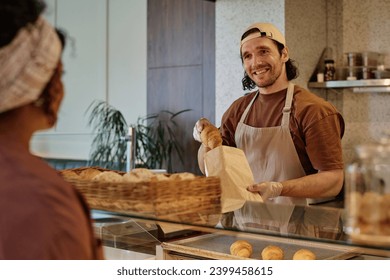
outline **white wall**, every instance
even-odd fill
[[[65,96],[61,108],[57,125],[54,129],[36,134],[33,139],[31,147],[33,152],[41,157],[54,158],[88,159],[92,137],[91,128],[87,126],[88,119],[87,108],[95,100],[105,100],[121,111],[129,124],[135,123],[137,118],[146,114],[146,78],[147,44],[146,40],[147,6],[147,0],[47,0],[48,8],[45,15],[54,25],[66,31],[68,38],[63,58],[65,72],[63,79],[65,86]]]

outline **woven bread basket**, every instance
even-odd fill
[[[83,167],[80,168],[60,170],[59,172],[62,177],[76,188],[85,198],[90,207],[94,209],[125,213],[126,214],[177,222],[200,225],[215,226],[219,221],[221,213],[221,194],[220,179],[217,177],[212,177],[196,176],[192,179],[173,180],[145,180],[138,182],[100,182],[68,175],[74,173],[79,174],[85,170],[112,171],[123,176],[126,172],[115,171],[97,167]]]

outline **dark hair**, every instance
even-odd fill
[[[286,71],[287,79],[290,81],[298,77],[299,76],[299,72],[295,61],[291,59],[290,59],[285,63],[286,67]],[[244,76],[242,80],[242,85],[244,90],[250,90],[255,88],[256,86],[255,82],[251,79],[250,78],[246,72],[244,70]],[[284,45],[276,41],[271,39],[274,42],[278,49],[280,55],[281,55],[283,50],[285,47]],[[243,34],[241,40],[248,36],[250,34],[256,32],[258,32],[258,29],[254,28],[249,30]],[[241,53],[240,54],[240,55],[242,63],[243,63],[243,61]]]
[[[39,98],[43,100],[42,108],[47,115],[52,115],[50,116],[56,115],[52,112],[51,105],[51,104],[54,98],[52,91],[50,90],[53,85],[54,81],[53,78],[58,78],[59,80],[62,74],[63,73],[59,72],[58,66],[57,66],[52,76],[46,85],[41,94]],[[66,41],[66,34],[61,30],[56,28],[56,32],[60,40],[62,46],[62,50],[64,49]]]
[[[47,5],[41,0],[1,0],[0,9],[0,48],[10,43],[16,35],[19,30],[30,23],[34,23],[38,19],[39,15],[43,12]]]

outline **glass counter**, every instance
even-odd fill
[[[291,259],[294,252],[302,248],[310,250],[315,253],[317,259],[390,259],[390,244],[386,244],[371,242],[352,242],[346,232],[344,208],[330,206],[316,205],[303,206],[279,205],[256,202],[246,202],[243,207],[233,212],[211,215],[202,222],[202,217],[188,222],[184,221],[182,217],[175,218],[175,214],[168,218],[162,219],[150,214],[140,214],[126,211],[92,210],[95,231],[98,237],[102,239],[104,245],[108,247],[145,253],[158,259],[241,259],[241,257],[231,255],[229,251],[230,245],[237,240],[245,240],[251,243],[253,247],[253,253],[250,259],[261,259],[260,251],[267,245],[275,245],[283,248],[285,254],[284,259]],[[282,215],[275,215],[275,213],[288,213],[288,220]]]

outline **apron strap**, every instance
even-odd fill
[[[294,90],[294,84],[290,82],[288,86],[286,98],[285,103],[285,105],[283,109],[283,114],[281,126],[285,126],[289,127],[289,121],[293,96]],[[239,122],[242,123],[245,121],[251,107],[257,97],[259,93],[259,91],[257,91],[255,95],[251,101],[246,108],[241,117]]]
[[[259,91],[257,91],[255,95],[249,104],[246,108],[241,117],[239,123],[243,123],[246,119],[246,118],[251,107],[257,97],[259,93]]]
[[[283,114],[281,126],[285,127],[285,126],[289,127],[289,122],[291,110],[293,96],[294,90],[294,84],[290,82],[288,86],[286,98],[285,103],[285,105],[283,109]]]

